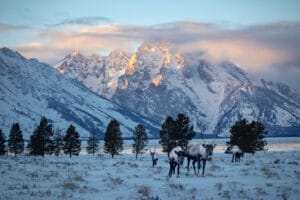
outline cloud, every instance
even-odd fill
[[[0,31],[4,31],[3,32],[7,31],[11,31],[24,30],[31,30],[32,28],[27,26],[19,25],[8,24],[4,23],[0,23]]]
[[[106,52],[116,49],[135,50],[143,41],[158,42],[164,42],[184,53],[187,52],[202,52],[204,57],[212,62],[217,62],[228,60],[243,68],[247,71],[253,74],[276,79],[286,81],[287,83],[292,82],[300,84],[296,79],[295,74],[300,74],[300,22],[284,22],[231,29],[227,29],[214,24],[210,24],[191,22],[186,21],[154,25],[153,26],[109,24],[86,26],[80,26],[83,24],[91,24],[98,20],[106,21],[99,17],[90,17],[85,19],[66,20],[58,24],[64,25],[63,30],[52,27],[48,27],[47,29],[40,31],[37,37],[43,42],[38,42],[20,45],[14,48],[29,56],[36,57],[53,64],[63,57],[72,50],[76,48],[85,54],[100,53]]]
[[[105,17],[97,16],[87,16],[89,17],[72,18],[66,19],[58,23],[51,25],[54,26],[71,25],[95,25],[105,23],[110,23],[113,21],[110,19]]]

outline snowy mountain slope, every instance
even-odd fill
[[[89,62],[74,55],[72,59],[67,57],[58,63],[55,67],[68,77],[76,78],[94,91],[112,100],[145,116],[150,117],[160,123],[169,115],[175,117],[179,112],[186,113],[190,118],[197,130],[203,129],[208,133],[217,133],[221,135],[228,135],[228,131],[235,121],[243,118],[262,121],[271,135],[282,134],[288,135],[299,134],[300,124],[300,95],[281,83],[274,83],[263,80],[255,80],[237,66],[229,62],[225,62],[218,64],[212,64],[207,61],[198,53],[183,54],[162,44],[155,44],[143,43],[134,54],[123,53],[127,56],[105,57],[98,56],[104,61],[96,66],[87,64],[87,68],[92,68],[101,72],[99,76],[94,81],[95,77],[79,70],[75,77],[69,70],[73,65],[81,69],[82,63],[95,63],[91,57]],[[116,65],[110,65],[106,63],[114,63],[115,60],[123,60]],[[113,73],[113,77],[105,75],[111,71],[116,71],[120,73]],[[77,77],[85,77],[81,79]]]
[[[133,130],[137,123],[141,123],[149,130],[149,134],[157,134],[155,126],[151,120],[144,118],[137,114],[106,99],[99,96],[88,89],[80,83],[74,80],[65,77],[52,67],[48,65],[41,63],[34,59],[27,60],[18,53],[3,47],[0,51],[0,91],[0,127],[7,135],[13,122],[19,122],[23,131],[24,137],[28,139],[42,116],[46,116],[53,124],[55,129],[58,127],[64,130],[71,124],[74,124],[82,136],[87,136],[92,131],[96,131],[96,133],[102,136],[108,124],[111,119],[117,119],[120,123],[123,136],[131,136]],[[75,74],[76,68],[74,65],[73,72]]]

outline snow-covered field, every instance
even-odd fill
[[[70,158],[66,156],[57,157],[53,156],[38,157],[20,156],[16,158],[9,156],[0,157],[0,199],[127,199],[296,199],[300,199],[300,138],[268,138],[268,151],[259,152],[254,155],[247,154],[242,158],[241,163],[231,163],[231,155],[223,153],[224,145],[226,140],[217,140],[217,147],[212,161],[207,163],[205,176],[194,176],[192,169],[188,175],[185,168],[181,170],[181,177],[167,178],[169,166],[166,154],[160,153],[157,167],[152,168],[151,158],[148,153],[139,156],[137,161],[129,149],[131,141],[125,141],[125,150],[122,154],[112,158],[108,155],[102,155],[92,156],[84,154]],[[150,141],[150,146],[157,146],[157,140]]]

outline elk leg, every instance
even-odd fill
[[[170,166],[169,173],[169,177],[173,176],[172,175],[173,169],[173,162],[171,161],[169,162]]]
[[[232,164],[234,160],[234,152],[232,155]]]
[[[197,175],[199,175],[199,173],[201,166],[201,161],[199,157],[198,159],[198,168]]]
[[[206,161],[204,158],[203,162],[203,166],[202,175],[204,175],[205,171]]]
[[[179,177],[180,169],[180,164],[177,164],[177,179]]]
[[[188,161],[187,166],[187,171],[189,171],[190,159],[188,156],[187,161]]]
[[[193,165],[194,173],[197,174],[196,171],[195,165],[196,161],[197,160],[193,160],[193,164],[192,162]]]

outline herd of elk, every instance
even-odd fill
[[[205,172],[206,162],[212,160],[213,152],[214,148],[216,147],[215,138],[212,143],[206,143],[204,139],[201,131],[202,142],[198,143],[190,143],[188,144],[186,149],[182,149],[181,147],[177,146],[172,149],[169,154],[169,162],[170,166],[169,171],[169,177],[171,177],[174,173],[175,175],[176,168],[177,166],[177,177],[179,177],[180,171],[180,167],[183,165],[184,157],[187,157],[187,170],[189,173],[189,167],[191,159],[193,161],[192,163],[195,175],[199,175],[199,173],[201,166],[201,160],[202,162],[202,174],[203,176]],[[228,153],[232,154],[232,162],[240,162],[240,158],[243,156],[243,152],[241,148],[237,145],[230,145],[224,153]],[[154,165],[154,158],[158,158],[153,156],[156,154],[150,150],[150,153],[152,157],[153,163],[153,168],[155,165],[157,160],[156,160]],[[197,162],[197,170],[195,165]]]

